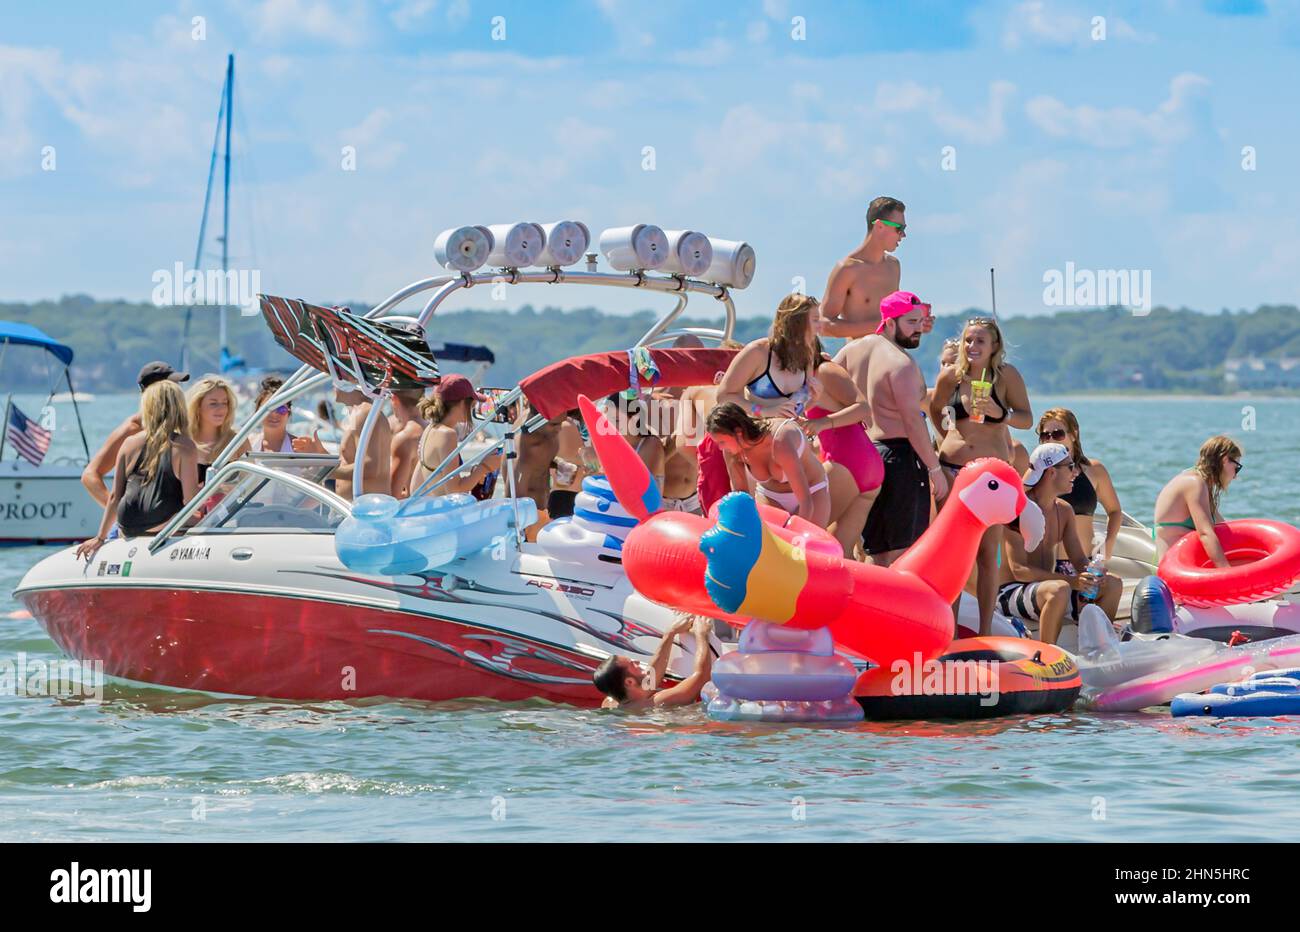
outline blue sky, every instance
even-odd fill
[[[1300,127],[1294,119],[1300,45],[1300,4],[1262,0],[1147,0],[1143,2],[672,2],[483,3],[472,0],[249,0],[7,5],[0,7],[0,300],[32,300],[76,292],[146,301],[154,271],[192,260],[226,53],[237,55],[232,251],[237,265],[260,269],[264,290],[321,300],[378,300],[407,282],[437,272],[432,244],[439,229],[469,223],[580,218],[595,230],[642,221],[749,241],[758,253],[758,277],[736,300],[743,314],[767,314],[799,278],[818,295],[834,262],[859,243],[867,201],[884,192],[908,203],[909,236],[899,252],[904,284],[947,313],[987,303],[989,266],[997,266],[999,311],[1043,314],[1043,274],[1065,268],[1150,270],[1154,303],[1208,310],[1294,302],[1300,257]],[[630,310],[648,304],[641,295],[540,287],[511,291],[509,302]],[[356,171],[341,169],[343,146],[356,149]],[[642,170],[645,146],[655,147],[655,171]],[[1255,149],[1255,170],[1242,170],[1245,146]],[[956,170],[942,169],[945,146],[954,148]],[[55,170],[42,170],[45,147],[54,147]],[[505,39],[493,40],[494,17],[504,17]],[[484,307],[489,295],[479,291],[461,302]],[[1105,39],[1092,38],[1097,16],[1105,17]],[[205,39],[193,38],[195,16],[204,17]]]

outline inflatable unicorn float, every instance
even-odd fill
[[[1068,654],[1053,646],[1022,638],[978,637],[953,641],[953,606],[970,574],[982,536],[989,527],[1017,519],[1028,505],[1019,475],[1004,461],[982,458],[966,465],[955,480],[949,501],[923,536],[889,568],[846,559],[837,540],[821,527],[735,491],[716,503],[709,517],[661,510],[660,492],[638,455],[585,395],[578,404],[618,505],[637,521],[622,544],[622,560],[630,583],[645,597],[685,612],[718,618],[736,627],[761,626],[716,664],[709,709],[716,717],[788,720],[868,718],[972,718],[1024,712],[1059,711],[1070,707],[1081,688],[1078,671]],[[875,664],[851,682],[845,674],[856,671],[849,657]]]

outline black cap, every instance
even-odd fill
[[[166,379],[177,382],[181,382],[189,380],[189,374],[176,372],[171,365],[161,361],[155,361],[147,364],[140,370],[137,381],[141,391],[145,390],[149,385],[161,380]]]

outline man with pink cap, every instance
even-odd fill
[[[867,398],[872,414],[868,432],[884,462],[885,476],[863,532],[863,545],[869,561],[879,565],[888,566],[924,533],[929,524],[931,489],[940,498],[947,493],[947,482],[940,467],[922,411],[925,403],[925,384],[920,369],[907,351],[918,348],[931,307],[910,292],[896,291],[880,300],[881,320],[874,334],[850,341],[834,359],[847,370]]]

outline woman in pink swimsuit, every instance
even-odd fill
[[[840,516],[834,534],[842,543],[856,542],[859,538],[884,478],[884,465],[879,452],[866,433],[870,410],[867,400],[845,369],[821,355],[819,345],[816,371],[818,391],[806,413],[805,433],[817,440],[822,461],[841,465],[852,476],[859,494]]]

